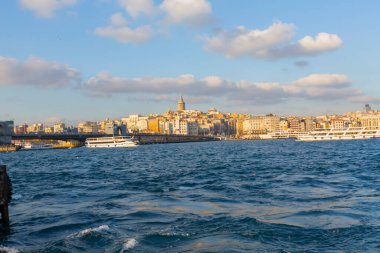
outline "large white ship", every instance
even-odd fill
[[[313,131],[308,134],[297,136],[297,141],[321,141],[342,140],[360,140],[367,139],[380,138],[380,129],[372,129],[364,127],[350,127],[343,129],[325,129],[317,130]]]
[[[115,137],[110,137],[90,138],[86,139],[85,145],[89,148],[120,148],[133,147],[137,145],[133,140],[132,138],[124,136],[113,136]]]

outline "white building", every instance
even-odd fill
[[[379,129],[380,127],[380,117],[379,113],[378,115],[374,114],[376,115],[366,115],[362,117],[362,126],[365,127],[376,129]]]
[[[64,133],[66,130],[65,124],[63,123],[56,123],[55,125],[54,123],[53,129],[54,133]]]
[[[78,125],[78,133],[94,134],[98,133],[99,129],[97,122],[91,122],[87,121],[85,122],[80,122]]]
[[[189,125],[187,121],[179,119],[176,119],[172,121],[173,125],[173,133],[176,134],[185,135],[189,135]]]
[[[246,134],[256,134],[270,132],[278,131],[280,128],[280,117],[276,116],[268,115],[270,116],[255,116],[249,119],[243,121],[243,133]]]

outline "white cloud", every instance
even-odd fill
[[[311,36],[307,36],[297,42],[300,48],[300,50],[306,53],[314,54],[327,51],[334,50],[340,47],[343,43],[339,36],[338,36],[334,34],[322,33],[318,33],[316,37],[312,38]]]
[[[95,30],[95,34],[105,37],[110,37],[120,42],[125,43],[141,43],[146,41],[153,36],[153,29],[149,26],[143,26],[135,28],[132,28],[127,25],[127,22],[121,13],[117,13],[110,16],[110,21],[111,25],[104,27],[100,27]]]
[[[75,5],[77,2],[77,0],[19,0],[19,4],[24,8],[32,11],[38,16],[44,18],[50,18],[54,16],[56,11],[67,6]]]
[[[212,8],[210,3],[206,0],[164,0],[160,6],[161,10],[162,10],[167,14],[166,21],[172,24],[177,24],[181,23],[185,24],[199,26],[197,25],[202,25],[209,22],[212,18],[211,19]]]
[[[361,96],[363,92],[351,86],[351,81],[346,75],[340,74],[313,74],[308,76],[294,81],[289,85],[285,87],[285,91],[291,94],[299,96],[306,96],[312,98],[330,99],[333,98],[348,98],[354,96]]]
[[[186,74],[175,77],[146,77],[131,79],[120,77],[114,77],[106,72],[101,72],[96,76],[89,79],[84,85],[84,87],[90,94],[98,96],[109,96],[116,93],[145,93],[158,94],[179,93],[195,95],[203,95],[203,93],[207,93],[217,95],[222,95],[228,90],[233,88],[233,84],[227,81],[221,79],[221,82],[216,85],[215,81],[215,77],[207,77],[202,80],[198,80],[192,75]]]
[[[314,74],[307,76],[286,84],[282,84],[274,82],[254,82],[242,80],[236,82],[227,80],[217,76],[209,76],[199,80],[195,76],[187,74],[176,77],[145,77],[132,79],[121,77],[115,77],[106,72],[101,72],[96,76],[91,78],[85,82],[83,88],[90,94],[96,96],[111,96],[114,94],[124,93],[129,95],[144,94],[158,95],[181,94],[191,96],[200,96],[204,99],[208,98],[223,97],[229,100],[240,102],[257,104],[260,103],[271,104],[280,102],[295,98],[327,100],[325,99],[334,100],[358,101],[363,102],[366,98],[362,91],[353,87],[350,80],[346,75],[338,74]]]
[[[0,56],[0,86],[15,85],[32,85],[42,87],[62,87],[74,84],[79,84],[81,75],[80,72],[66,65],[54,62],[50,62],[36,57],[30,57],[24,62],[19,62],[15,59]]]
[[[113,14],[110,18],[110,23],[115,26],[123,26],[127,25],[127,22],[122,13],[118,12],[120,13],[117,13]]]
[[[328,87],[326,86],[333,87],[342,87],[350,85],[351,81],[346,75],[340,74],[311,74],[311,75],[299,79],[293,82],[292,85],[295,86],[302,87],[321,86]]]
[[[256,57],[262,57],[268,49],[289,41],[294,36],[294,25],[282,23],[281,22],[277,22],[264,30],[250,30],[243,26],[240,26],[231,31],[222,31],[214,37],[205,38],[205,44],[207,49],[221,53],[230,58],[233,57],[237,57],[245,55],[250,55]]]
[[[280,22],[276,22],[266,29],[262,30],[251,30],[243,26],[240,26],[230,31],[222,31],[211,37],[205,37],[204,40],[206,49],[222,54],[228,58],[247,56],[264,59],[271,59],[303,56],[310,55],[314,55],[334,50],[342,46],[343,42],[337,35],[325,33],[320,33],[314,38],[307,36],[295,43],[290,43],[295,33],[295,25]]]
[[[156,7],[154,6],[154,2],[151,0],[119,0],[119,4],[126,10],[131,17],[136,18],[140,15],[145,14],[143,15],[149,16],[155,12]]]

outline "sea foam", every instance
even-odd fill
[[[13,200],[18,200],[22,198],[22,195],[20,194],[14,194],[12,197]]]
[[[120,253],[124,253],[126,251],[135,247],[138,243],[138,241],[136,239],[132,238],[127,240],[126,240],[123,245],[123,247],[120,252]]]
[[[18,252],[20,251],[15,248],[8,247],[0,245],[0,253],[20,253]]]
[[[77,237],[82,237],[92,233],[95,232],[108,231],[110,229],[108,225],[102,225],[100,226],[95,228],[91,228],[85,229],[79,232],[76,236]]]

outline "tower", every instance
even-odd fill
[[[184,111],[185,109],[185,103],[182,96],[181,96],[178,102],[177,109],[177,111]]]

